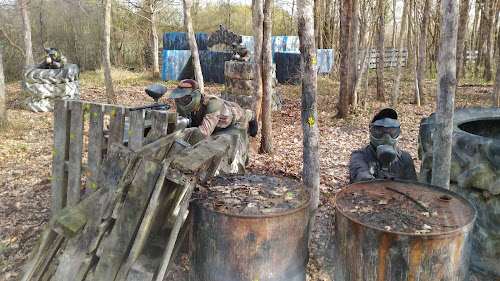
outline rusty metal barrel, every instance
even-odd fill
[[[203,281],[237,281],[241,280],[278,281],[305,281],[308,259],[308,236],[310,205],[310,197],[303,186],[295,180],[264,175],[244,175],[242,176],[229,176],[218,182],[218,192],[206,187],[209,192],[200,196],[212,198],[197,199],[191,204],[192,218],[192,236],[190,240],[190,280]],[[297,199],[292,204],[291,199]],[[215,192],[220,195],[212,196]],[[195,198],[200,194],[195,194]]]
[[[469,280],[469,268],[472,230],[476,216],[474,208],[469,201],[451,191],[431,185],[414,182],[377,180],[357,183],[348,186],[337,193],[335,200],[336,211],[335,222],[335,281],[348,280],[352,281],[391,280]]]

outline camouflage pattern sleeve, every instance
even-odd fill
[[[242,56],[240,60],[243,61],[250,61],[251,56],[251,52],[248,50],[247,50],[244,56]]]
[[[64,66],[67,62],[67,60],[65,56],[61,54],[59,54],[59,56],[57,58],[53,63],[53,65],[57,68],[63,68]]]

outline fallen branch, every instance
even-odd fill
[[[414,198],[408,194],[404,192],[403,192],[391,187],[386,187],[386,189],[391,190],[395,192],[405,196],[411,200],[427,212],[428,212],[430,216],[432,216],[431,212],[428,209],[428,208],[423,205],[419,200]]]

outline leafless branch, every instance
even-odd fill
[[[25,55],[21,47],[12,42],[12,41],[7,34],[3,28],[0,28],[0,30],[11,46],[12,46],[19,50],[20,54],[25,58]]]

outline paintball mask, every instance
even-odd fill
[[[185,79],[179,83],[177,88],[172,91],[169,97],[174,99],[175,104],[179,115],[184,117],[188,117],[191,112],[200,104],[201,98],[201,93],[198,89],[198,83],[191,79]]]
[[[237,51],[240,56],[244,56],[246,52],[246,44],[244,43],[240,43],[237,48]]]
[[[373,119],[369,126],[370,130],[370,141],[372,145],[376,148],[381,145],[389,145],[393,147],[397,145],[399,138],[401,130],[400,129],[400,123],[397,119],[397,113],[393,109],[387,108],[379,112]]]

